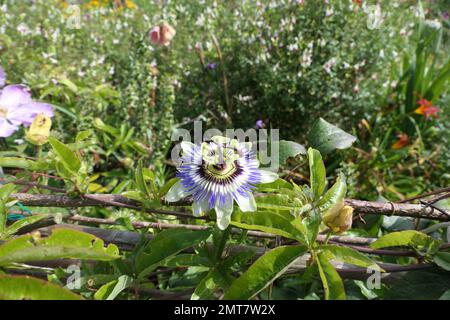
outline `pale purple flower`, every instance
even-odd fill
[[[256,128],[259,129],[260,129],[264,128],[264,124],[263,120],[260,119],[256,121]]]
[[[38,102],[32,100],[30,91],[26,86],[20,85],[7,85],[0,93],[0,137],[7,137],[11,135],[16,131],[17,131],[20,125],[29,126],[37,115],[42,113],[49,117],[53,117],[53,107],[49,104]]]
[[[0,87],[3,87],[5,84],[6,80],[6,76],[3,68],[1,66],[0,68]]]
[[[215,69],[217,66],[217,65],[218,64],[214,63],[211,62],[207,64],[207,68],[211,70]]]

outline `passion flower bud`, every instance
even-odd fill
[[[349,206],[345,205],[346,206],[338,206],[332,209],[325,213],[323,217],[323,221],[333,232],[337,233],[341,233],[346,231],[350,229],[352,225],[353,215],[353,208]]]
[[[26,136],[27,140],[33,144],[40,146],[48,142],[48,139],[50,135],[50,130],[52,122],[51,118],[42,113],[37,115],[30,126],[29,130],[26,132]]]

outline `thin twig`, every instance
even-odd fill
[[[6,183],[11,183],[17,185],[23,185],[33,187],[35,187],[39,189],[43,189],[59,193],[66,193],[66,190],[59,188],[49,186],[41,184],[34,182],[27,181],[21,180],[10,180],[2,178],[0,178],[0,181]]]
[[[399,250],[374,249],[373,249],[366,247],[350,245],[345,245],[345,246],[356,250],[361,252],[375,255],[392,256],[417,256],[417,253],[413,251]],[[342,244],[339,244],[334,241],[330,240],[329,243],[337,244],[338,245],[342,246]]]
[[[74,198],[64,195],[49,195],[37,194],[17,193],[11,195],[11,198],[18,200],[25,205],[31,206],[48,207],[78,207],[101,206],[112,206],[125,208],[142,211],[151,214],[163,214],[177,216],[181,218],[207,220],[211,220],[210,216],[203,216],[197,217],[185,212],[152,208],[145,208],[138,202],[116,194],[86,194],[81,197]],[[411,204],[402,204],[389,202],[385,203],[350,199],[346,199],[344,202],[354,208],[355,214],[364,214],[387,215],[404,216],[417,218],[432,219],[443,221],[450,221],[450,216],[443,216],[431,208],[424,208],[423,205]]]
[[[423,194],[398,201],[398,203],[406,203],[415,200],[421,199],[431,195],[439,194],[445,192],[450,192],[450,187],[446,187],[446,188],[439,189],[428,192]]]
[[[413,255],[414,252],[404,251],[397,252],[392,250],[378,250],[362,247],[362,245],[368,245],[376,240],[373,238],[353,237],[345,236],[330,236],[330,242],[337,243],[348,246],[352,246],[357,250],[364,252],[383,255],[404,256]],[[184,228],[192,230],[204,230],[210,228],[206,226],[179,224],[160,223],[139,221],[134,221],[130,223],[136,228],[155,228],[159,229],[180,228]],[[67,216],[67,220],[76,222],[97,224],[98,225],[117,225],[118,223],[111,219],[104,219],[91,217],[87,217],[79,215]],[[249,230],[246,234],[251,237],[274,239],[277,237],[272,234],[264,232]],[[233,229],[230,231],[234,234],[239,234],[242,232],[237,229]],[[318,235],[317,241],[324,241],[324,236],[322,235]],[[291,242],[295,244],[295,241]]]

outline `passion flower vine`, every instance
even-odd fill
[[[256,212],[256,203],[252,191],[258,183],[271,183],[278,178],[277,174],[266,170],[259,169],[259,162],[251,148],[251,143],[214,135],[209,142],[203,142],[200,146],[189,142],[181,142],[182,154],[177,176],[180,180],[173,185],[164,198],[169,202],[175,202],[189,196],[193,197],[193,204],[192,208],[194,216],[200,216],[214,209],[216,213],[217,225],[221,230],[225,230],[229,225],[235,201],[242,212]]]

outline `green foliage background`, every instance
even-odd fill
[[[103,248],[103,243],[89,238],[76,244],[70,231],[62,232],[57,243],[41,242],[43,252],[69,249],[70,254],[55,257],[88,259],[92,253],[102,262],[85,268],[82,297],[100,299],[131,298],[126,290],[137,284],[153,289],[154,283],[144,280],[159,267],[182,267],[181,271],[157,278],[160,290],[195,288],[192,299],[217,299],[216,290],[222,290],[227,298],[250,298],[258,294],[262,297],[316,299],[322,297],[356,299],[391,298],[439,298],[448,296],[449,287],[442,284],[449,275],[443,270],[411,273],[394,285],[371,291],[362,281],[343,281],[327,261],[336,258],[366,268],[372,260],[355,252],[316,243],[322,215],[344,196],[367,200],[396,201],[449,185],[450,164],[449,29],[446,1],[364,1],[362,6],[351,0],[311,1],[266,0],[230,1],[121,1],[126,4],[117,9],[110,1],[14,1],[2,0],[0,14],[0,63],[7,73],[7,83],[24,83],[32,89],[33,96],[56,106],[50,143],[39,149],[16,140],[24,138],[24,129],[1,142],[0,166],[25,169],[14,177],[27,179],[30,172],[50,172],[60,178],[39,177],[38,182],[57,188],[67,188],[68,194],[93,193],[121,194],[141,202],[145,208],[162,207],[160,199],[173,183],[174,169],[168,157],[172,144],[169,136],[179,128],[192,129],[193,120],[202,120],[205,128],[254,128],[258,119],[268,128],[280,128],[281,138],[313,146],[322,152],[310,151],[308,164],[301,145],[287,143],[291,157],[280,169],[279,176],[295,182],[280,181],[259,191],[276,193],[258,200],[259,212],[249,216],[237,210],[231,224],[242,229],[268,231],[301,243],[290,247],[280,247],[256,259],[254,251],[249,250],[221,259],[225,244],[255,244],[246,237],[220,233],[212,228],[197,232],[174,229],[161,232],[151,229],[156,236],[151,242],[142,240],[135,249],[120,256],[116,247]],[[420,236],[410,230],[433,226],[433,221],[415,221],[409,218],[369,216],[354,224],[348,235],[374,237],[395,235],[393,243],[419,252],[420,261],[432,262],[449,271],[448,252],[437,252],[436,247],[449,240],[443,230]],[[45,213],[8,226],[2,221],[1,238],[12,248],[22,248],[11,261],[3,251],[4,264],[29,260],[28,245],[36,240],[30,236],[13,237],[24,227],[56,214],[66,216],[70,210],[32,208],[34,213]],[[118,225],[107,228],[134,231],[133,221],[179,223],[176,219],[126,209],[84,208],[76,212],[89,217],[112,218]],[[308,250],[314,261],[303,275],[278,279],[274,288],[265,289],[288,264]],[[148,39],[149,29],[165,20],[177,30],[172,43],[166,47],[154,46]],[[427,98],[440,109],[438,118],[426,119],[415,112],[419,98]],[[30,291],[24,290],[12,295],[7,289],[0,293],[0,298],[35,298],[36,290],[45,293],[39,281],[29,280]],[[0,212],[15,206],[7,197],[18,189],[3,187]],[[338,130],[338,137],[346,141],[346,150],[337,150],[327,131]],[[48,297],[80,298],[65,290],[50,286]],[[377,2],[383,14],[379,25],[370,28],[370,19]],[[412,257],[388,258],[376,262],[404,264],[419,261]],[[399,150],[391,149],[400,134],[408,134],[408,144]],[[61,286],[65,273],[58,269],[48,280]],[[13,286],[15,280],[0,271],[0,282],[4,287]],[[74,27],[72,3],[80,8],[79,26]],[[358,140],[334,127],[330,129],[320,117],[354,135]],[[88,279],[95,279],[96,292],[88,291]],[[392,243],[381,237],[376,244],[381,248]],[[196,254],[183,252],[193,244]],[[320,215],[311,209],[313,204],[320,206]],[[245,292],[240,291],[241,284],[250,284]],[[345,187],[326,189],[334,183]],[[44,259],[39,251],[33,259]],[[423,285],[431,290],[420,294]],[[97,245],[92,252],[89,241]],[[206,243],[215,249],[211,253]]]

